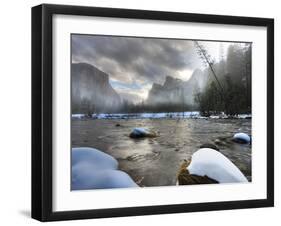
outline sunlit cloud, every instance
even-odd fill
[[[192,75],[193,71],[194,70],[186,69],[185,70],[177,71],[177,72],[175,76],[176,77],[179,79],[183,80],[184,81],[188,81]]]

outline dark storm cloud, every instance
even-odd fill
[[[108,36],[72,35],[72,62],[83,62],[92,64],[110,75],[112,79],[125,82],[139,80],[139,81],[162,82],[167,74],[173,76],[179,72],[187,69],[192,70],[198,67],[198,59],[194,53],[193,41],[164,39],[138,38],[118,37]]]

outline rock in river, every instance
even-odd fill
[[[129,136],[132,138],[137,138],[152,137],[156,137],[157,135],[156,133],[145,128],[134,128],[132,132],[131,132]]]
[[[248,144],[252,141],[251,140],[250,136],[245,133],[237,133],[233,136],[232,140],[235,142],[243,144]]]
[[[202,148],[209,148],[219,151],[219,148],[214,144],[208,143],[204,143],[206,144],[203,144],[199,147]]]

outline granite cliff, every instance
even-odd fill
[[[191,77],[188,81],[183,81],[179,79],[171,77],[172,76],[167,76],[163,85],[158,84],[154,83],[149,93],[146,103],[151,105],[162,104],[167,104],[171,103],[176,104],[181,104],[183,103],[191,105],[194,104],[194,94],[202,90],[206,84],[207,80],[207,75],[200,70],[195,70]]]
[[[72,113],[90,113],[109,112],[113,111],[119,107],[122,103],[122,99],[118,94],[111,86],[109,82],[109,76],[97,68],[89,64],[83,63],[74,63],[71,65],[72,91]]]

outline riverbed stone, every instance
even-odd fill
[[[209,143],[204,143],[206,144],[202,144],[199,148],[209,148],[219,151],[219,149],[215,144]]]
[[[143,138],[148,137],[152,138],[157,136],[156,132],[148,130],[149,129],[143,128],[134,128],[132,132],[128,135],[132,138]]]
[[[249,144],[251,142],[251,138],[248,134],[244,133],[238,133],[234,134],[234,135],[232,139],[234,142],[242,144]]]

